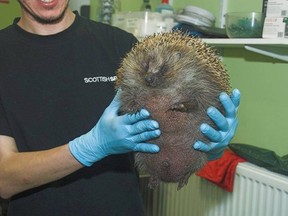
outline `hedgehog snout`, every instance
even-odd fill
[[[145,77],[145,81],[147,86],[153,87],[157,86],[157,78],[153,75],[149,75]]]

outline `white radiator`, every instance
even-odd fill
[[[158,189],[154,190],[148,189],[148,177],[141,178],[141,190],[147,212],[147,216],[288,216],[288,177],[283,175],[277,174],[249,163],[238,163],[236,171],[234,183],[234,189],[232,193],[227,192],[210,182],[197,176],[191,177],[188,185],[177,191],[177,185],[161,183]]]

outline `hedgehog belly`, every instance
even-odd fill
[[[137,102],[138,104],[142,102],[143,106],[150,111],[152,119],[157,120],[160,126],[161,134],[159,138],[149,141],[156,144],[160,147],[160,152],[156,154],[137,153],[135,158],[136,164],[140,169],[147,172],[156,179],[166,182],[187,182],[189,176],[202,167],[206,162],[206,154],[202,152],[193,149],[193,145],[197,139],[203,139],[201,132],[197,129],[204,120],[204,118],[199,118],[199,112],[197,118],[194,118],[194,113],[189,113],[170,110],[169,109],[171,101],[176,100],[168,97],[170,96],[164,95],[151,97],[151,94],[149,98]],[[203,112],[202,117],[207,116]],[[138,100],[142,97],[138,97]]]
[[[160,153],[154,154],[137,153],[136,160],[136,164],[141,168],[141,167],[153,177],[165,182],[179,182],[186,178],[188,179],[193,173],[201,168],[206,162],[206,156],[204,153],[194,150],[192,146],[194,141],[193,137],[188,138],[186,134],[174,132],[176,133],[172,133],[162,134],[161,138],[152,141],[156,144],[158,144],[161,149]]]

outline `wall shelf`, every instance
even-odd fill
[[[282,39],[203,39],[203,41],[210,45],[215,47],[228,48],[245,48],[246,50],[261,54],[267,56],[284,61],[288,62],[288,41],[287,37]]]

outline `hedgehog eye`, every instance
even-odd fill
[[[159,71],[162,75],[166,74],[168,71],[168,66],[165,62],[161,67]]]
[[[143,68],[145,72],[147,72],[149,68],[149,63],[145,61],[143,62],[142,63],[142,68]]]

